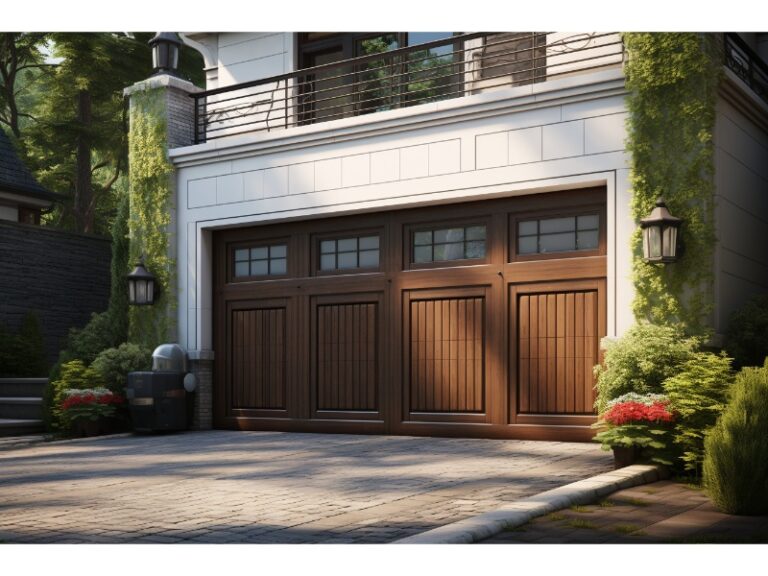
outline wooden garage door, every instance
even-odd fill
[[[216,265],[214,338],[217,357],[214,388],[214,425],[225,428],[535,438],[588,439],[594,419],[592,366],[597,362],[599,341],[605,333],[605,190],[598,188],[516,198],[223,231],[214,235]]]

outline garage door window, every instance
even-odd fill
[[[597,250],[599,243],[599,218],[597,214],[582,215],[554,218],[526,220],[518,222],[517,239],[518,254],[522,255],[545,254],[556,252],[583,251]]]
[[[276,245],[241,248],[234,249],[234,274],[235,278],[242,278],[258,276],[274,276],[285,275],[287,272],[287,244],[274,244]]]
[[[363,236],[332,239],[325,239],[320,241],[320,271],[328,271],[359,269],[375,269],[379,268],[380,244],[378,235]]]
[[[412,263],[427,263],[445,261],[472,259],[484,259],[486,255],[486,225],[477,225],[475,226],[443,228],[428,230],[414,231],[413,238]]]

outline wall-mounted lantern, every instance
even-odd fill
[[[153,67],[156,74],[166,74],[175,75],[178,67],[179,50],[182,43],[176,33],[164,32],[158,32],[149,42],[152,52]]]
[[[678,230],[683,221],[670,213],[663,200],[659,197],[654,208],[648,217],[641,219],[640,223],[642,231],[643,251],[643,257],[646,262],[653,263],[667,263],[676,262],[678,255]]]
[[[136,264],[134,269],[131,273],[127,275],[129,296],[129,304],[134,305],[153,305],[156,293],[159,291],[155,289],[156,278],[145,267],[143,254],[140,260]]]

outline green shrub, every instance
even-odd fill
[[[48,366],[45,355],[44,344],[41,326],[37,313],[29,310],[25,315],[17,333],[13,334],[0,325],[0,377],[38,377],[45,376],[48,370]]]
[[[714,425],[725,407],[728,391],[733,381],[734,376],[731,366],[732,359],[723,354],[719,355],[709,352],[697,352],[682,367],[680,372],[664,381],[663,386],[670,399],[672,409],[675,414],[674,441],[680,451],[684,470],[699,476],[704,454],[704,439],[708,430]]]
[[[99,373],[107,388],[113,392],[123,394],[128,373],[134,371],[149,370],[151,366],[151,351],[129,343],[123,343],[119,347],[106,349],[99,354],[91,365],[92,369]]]
[[[768,294],[763,294],[752,298],[739,310],[732,314],[726,336],[726,350],[734,359],[734,365],[738,368],[745,366],[760,366],[764,359],[768,354]]]
[[[705,441],[705,457],[703,465],[704,483],[714,503],[727,513],[757,515],[768,514],[768,358],[762,368],[744,368],[736,377],[726,409]]]
[[[663,381],[679,372],[683,364],[692,358],[699,344],[699,340],[692,337],[686,338],[682,332],[676,328],[646,324],[640,324],[633,327],[621,338],[607,343],[603,364],[595,367],[597,395],[596,406],[599,413],[603,414],[609,401],[629,392],[634,392],[640,394],[663,393]]]
[[[75,389],[87,389],[103,387],[103,382],[99,373],[87,366],[81,360],[74,360],[61,365],[59,378],[50,382],[50,407],[49,424],[51,428],[56,429],[61,427],[62,423],[61,403],[62,403],[66,390]]]

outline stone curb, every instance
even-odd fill
[[[527,523],[534,518],[571,506],[591,503],[616,491],[660,480],[668,476],[665,469],[652,465],[634,465],[582,480],[507,504],[495,510],[449,524],[393,542],[393,544],[448,544],[471,543],[486,539],[506,529],[518,527]]]
[[[12,450],[37,446],[55,446],[64,444],[77,443],[101,439],[109,439],[133,436],[132,432],[103,435],[79,438],[67,438],[51,440],[47,439],[48,435],[40,435],[39,437],[13,442],[9,439],[14,437],[0,438],[0,451]]]

